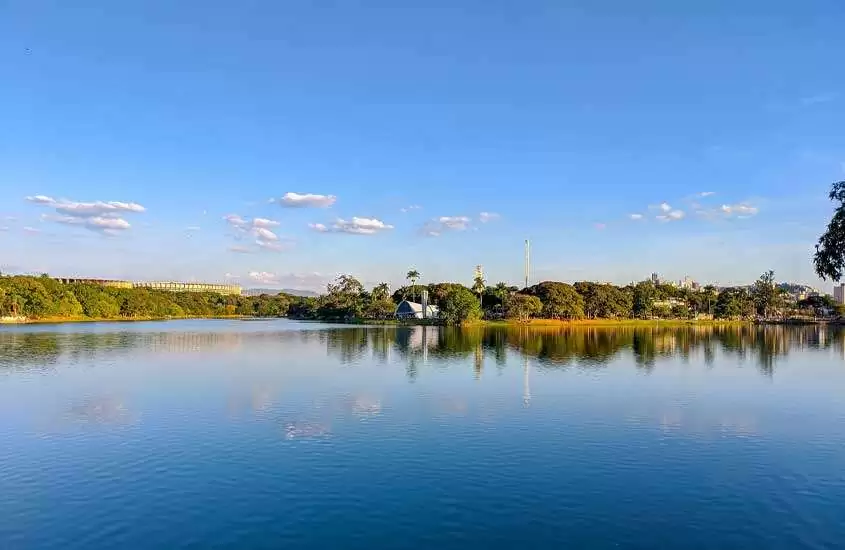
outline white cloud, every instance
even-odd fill
[[[336,202],[337,197],[333,195],[327,195],[307,193],[303,194],[292,192],[287,192],[281,199],[275,200],[271,200],[271,202],[277,202],[281,205],[287,207],[311,207],[324,208],[329,207]]]
[[[236,245],[228,247],[228,251],[236,253],[245,254],[250,254],[254,252],[255,251],[247,247],[238,245]]]
[[[255,243],[260,249],[270,251],[278,252],[288,248],[277,242],[280,240],[278,235],[268,228],[280,225],[277,221],[265,218],[260,218],[246,219],[236,214],[228,214],[222,218],[236,231],[235,239],[239,239],[250,234],[255,239]],[[242,245],[235,247],[230,247],[230,251],[245,253],[250,253],[256,251]]]
[[[30,226],[26,226],[22,228],[25,233],[32,234],[38,234],[42,232],[38,229]]]
[[[122,231],[128,230],[132,225],[120,216],[125,213],[142,213],[147,211],[142,205],[130,202],[112,201],[79,202],[62,199],[58,200],[48,196],[39,195],[25,197],[27,201],[52,208],[58,214],[54,215],[42,215],[42,219],[68,225],[79,226],[97,232],[114,235]]]
[[[51,221],[62,224],[83,227],[93,231],[114,235],[121,231],[128,230],[131,226],[127,221],[119,217],[103,216],[81,217],[66,215],[57,215],[43,214],[40,219],[47,221]]]
[[[291,246],[278,242],[264,240],[256,240],[256,244],[262,249],[275,252],[281,252],[289,249]]]
[[[24,199],[28,201],[39,204],[54,204],[56,201],[52,198],[47,196],[41,195],[37,195],[33,196],[29,196]]]
[[[0,226],[0,232],[5,232],[9,231],[9,227],[7,226]]]
[[[433,237],[437,237],[447,231],[463,231],[469,229],[472,220],[466,216],[441,216],[426,223],[421,230],[422,234]]]
[[[258,241],[278,241],[279,239],[277,235],[268,229],[261,227],[254,227],[251,231]]]
[[[490,221],[496,220],[500,218],[500,216],[498,213],[488,212],[481,212],[479,215],[479,221],[482,223],[486,223]]]
[[[226,272],[228,273],[225,273],[224,278],[229,279],[238,279],[242,278],[238,275],[230,273]]]
[[[680,210],[670,210],[665,214],[656,216],[656,219],[663,222],[668,222],[680,220],[685,217],[685,213]]]
[[[251,224],[249,222],[238,215],[234,214],[229,214],[224,216],[223,215],[223,219],[232,226],[236,228],[242,229],[246,227]]]
[[[418,210],[422,208],[420,205],[411,205],[407,207],[400,208],[400,212],[405,213],[415,210]]]
[[[659,205],[659,209],[664,212],[669,212],[673,209],[672,208],[668,203],[664,202]]]
[[[457,230],[465,230],[469,225],[471,221],[469,217],[463,216],[443,216],[438,218],[437,217],[437,222],[443,226],[450,229]]]
[[[697,194],[697,197],[701,198],[705,198],[710,196],[715,195],[715,192],[709,191],[705,191],[707,192],[701,192]]]
[[[746,204],[735,204],[733,205],[723,204],[720,209],[723,214],[727,216],[748,217],[755,215],[759,212],[759,208]]]
[[[263,271],[253,271],[248,274],[249,279],[259,285],[271,285],[294,289],[319,291],[324,290],[328,280],[325,276],[318,272],[304,273],[294,273],[280,274]]]
[[[383,231],[393,229],[392,225],[387,224],[380,220],[373,218],[352,217],[350,221],[339,218],[330,226],[318,223],[309,224],[310,228],[316,231],[326,233],[345,233],[363,235],[373,235]]]
[[[114,218],[97,216],[95,217],[87,218],[86,221],[85,226],[92,229],[113,230],[125,230],[131,227],[127,221],[121,218]]]
[[[281,224],[277,221],[264,218],[253,218],[252,223],[253,227],[266,228],[275,227]]]
[[[280,284],[276,274],[268,272],[262,271],[253,271],[248,274],[249,278],[254,281],[261,284]]]
[[[636,221],[643,220],[644,218],[645,217],[641,214],[635,213],[634,214],[630,214],[630,219]]]

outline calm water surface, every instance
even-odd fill
[[[0,327],[0,549],[199,548],[576,548],[780,549],[841,548],[845,545],[845,339],[840,331],[816,328],[467,330],[343,327],[285,321],[189,321],[160,323]]]

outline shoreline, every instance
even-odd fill
[[[26,318],[19,320],[4,320],[0,321],[0,326],[12,326],[27,325],[50,324],[83,323],[128,323],[158,321],[199,320],[228,319],[250,319],[255,318],[249,316],[231,315],[226,316],[199,316],[177,317],[141,317],[127,318],[123,317],[113,318],[66,317],[56,317],[36,318],[32,319]]]
[[[627,319],[588,319],[570,320],[548,319],[532,319],[526,322],[503,319],[501,320],[482,320],[462,323],[461,327],[552,328],[556,327],[565,328],[598,327],[616,328],[633,327],[694,327],[751,325],[774,326],[783,325],[808,326],[819,325],[840,326],[845,325],[845,321],[809,320],[775,320],[767,321],[741,320]],[[12,320],[7,318],[0,320],[0,326],[9,326],[76,323],[127,323],[161,321],[200,320],[249,320],[286,319],[297,321],[304,321],[354,325],[391,326],[447,326],[434,319],[405,319],[401,320],[367,319],[342,320],[300,319],[288,317],[259,317],[239,315],[224,315],[220,316],[155,317],[116,318],[58,317]]]

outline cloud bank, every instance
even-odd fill
[[[387,224],[380,220],[373,218],[352,217],[350,221],[339,218],[329,226],[319,223],[308,224],[310,228],[318,232],[325,233],[344,233],[360,235],[374,235],[384,231],[393,229],[392,225]]]
[[[63,199],[56,199],[43,195],[25,196],[26,201],[53,209],[55,214],[42,214],[42,219],[66,225],[77,226],[103,234],[115,235],[127,230],[131,227],[128,221],[121,216],[125,214],[132,214],[143,213],[147,210],[140,204],[132,202],[108,201],[82,202]]]
[[[294,192],[288,192],[280,199],[272,199],[271,202],[275,202],[285,207],[298,207],[302,208],[306,207],[325,208],[329,207],[336,202],[337,197],[333,195],[327,195],[308,193],[302,194]]]

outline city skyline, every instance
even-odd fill
[[[657,272],[673,281],[692,275],[703,284],[746,285],[771,268],[779,281],[795,281],[831,292],[833,283],[819,281],[812,269],[813,248],[833,209],[826,196],[832,181],[845,179],[845,76],[832,70],[845,46],[840,30],[845,8],[836,4],[810,11],[792,3],[755,1],[734,5],[632,7],[617,1],[613,10],[543,1],[530,6],[435,2],[424,9],[386,5],[317,7],[268,3],[254,12],[190,1],[178,5],[36,6],[13,2],[0,20],[0,65],[9,84],[0,89],[0,113],[6,132],[0,133],[0,270],[72,277],[215,282],[321,291],[338,273],[349,273],[368,283],[404,284],[406,269],[417,268],[425,281],[471,281],[474,265],[483,264],[488,282],[523,283],[524,239],[531,240],[532,282],[596,280],[625,284]]]

